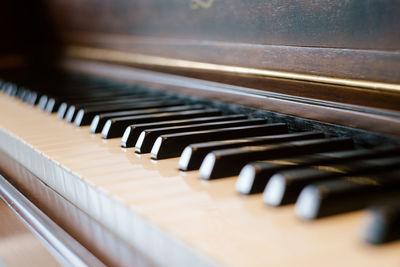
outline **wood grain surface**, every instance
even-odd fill
[[[400,25],[398,18],[400,10],[400,1],[396,0],[380,1],[367,0],[363,1],[352,0],[340,1],[318,0],[306,0],[300,1],[292,0],[283,2],[278,0],[244,2],[239,0],[224,1],[218,0],[121,0],[117,1],[109,0],[97,1],[93,0],[71,1],[53,0],[46,3],[58,27],[60,33],[80,32],[107,33],[138,36],[147,36],[186,39],[221,41],[235,43],[260,44],[308,47],[321,47],[376,50],[399,50],[400,36],[397,30]],[[199,6],[194,8],[193,3],[211,2],[206,8]]]
[[[352,94],[345,89],[341,91],[336,88],[326,88],[344,102],[318,101],[312,98],[306,98],[280,94],[276,94],[272,92],[250,89],[247,84],[242,87],[173,75],[125,66],[80,60],[66,60],[62,62],[62,69],[84,75],[91,75],[128,84],[139,84],[145,87],[184,95],[210,99],[284,114],[361,129],[393,136],[400,136],[400,116],[398,111],[387,110],[388,107],[400,107],[398,99],[394,96],[382,94],[372,95],[362,90]],[[375,102],[384,105],[386,109],[376,109],[358,105],[348,105],[346,100],[357,99],[357,96],[363,96],[364,100],[373,98]],[[318,87],[304,85],[303,88],[319,92]],[[295,84],[293,88],[285,87],[296,95]],[[207,79],[212,79],[212,75],[207,75]],[[278,86],[278,81],[271,84]]]
[[[46,6],[60,40],[65,45],[77,44],[154,55],[198,61],[240,66],[287,71],[337,77],[399,83],[400,55],[400,39],[399,29],[400,0],[382,1],[359,1],[355,0],[337,1],[318,0],[290,1],[259,1],[183,0],[139,0],[67,1],[56,1],[45,1]]]
[[[74,1],[49,0],[24,2],[17,0],[1,2],[0,31],[5,37],[0,46],[0,56],[21,51],[30,55],[30,60],[34,62],[53,62],[64,48],[73,45],[103,48],[118,51],[217,64],[329,77],[396,84],[400,84],[400,38],[399,29],[400,0],[376,1],[371,0],[361,1],[354,0],[338,1],[319,0],[289,1],[284,2],[277,0],[268,1],[174,0],[122,0],[114,1],[110,0],[96,1],[92,0]],[[358,105],[399,110],[400,96],[396,93],[380,90],[372,92],[366,89],[327,85],[311,82],[296,82],[284,80],[205,71],[194,71],[170,67],[138,66],[139,67],[242,86],[297,96]]]

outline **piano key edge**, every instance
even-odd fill
[[[154,261],[156,265],[169,266],[215,266],[215,261],[207,258],[190,248],[179,240],[174,238],[164,231],[127,207],[122,205],[119,201],[106,197],[104,193],[96,189],[77,175],[70,172],[24,141],[11,133],[0,126],[0,148],[9,156],[20,163],[53,190],[84,211],[110,231],[145,255],[149,256]],[[92,202],[87,202],[81,198],[77,197],[77,193],[81,196],[89,196],[98,200],[103,203],[102,208],[107,207],[107,211],[103,212],[97,207],[87,204]],[[117,224],[121,227],[115,227],[110,218],[119,218]],[[153,244],[164,244],[162,247],[158,246],[158,251],[154,249]],[[56,177],[62,177],[62,182],[55,182]],[[65,185],[67,184],[75,190],[66,190]],[[128,237],[125,233],[130,233]],[[110,216],[104,216],[105,213]]]

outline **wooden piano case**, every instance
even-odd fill
[[[3,54],[12,55],[23,54],[28,55],[29,62],[56,62],[64,67],[68,65],[76,71],[80,69],[100,73],[101,65],[109,77],[118,70],[112,71],[113,67],[132,67],[219,82],[225,86],[232,85],[232,91],[240,90],[252,95],[264,95],[251,103],[254,107],[359,128],[368,129],[369,122],[363,122],[360,117],[367,116],[367,120],[394,119],[370,130],[395,135],[399,135],[396,118],[399,107],[400,57],[399,50],[400,44],[399,21],[400,3],[394,0],[381,2],[369,1],[286,1],[257,1],[245,3],[241,1],[197,0],[100,1],[43,1],[34,1],[29,6],[22,1],[5,2],[3,25],[14,22],[3,31],[9,37],[2,45]],[[307,110],[310,105],[314,108],[326,108],[328,112],[314,112]],[[272,99],[283,99],[291,104],[268,103]],[[210,94],[211,98],[225,99],[222,92]],[[236,103],[247,105],[250,103],[237,100]],[[95,62],[108,64],[91,64]],[[352,115],[358,117],[354,121]]]
[[[77,1],[43,0],[34,2],[35,9],[31,9],[21,1],[9,1],[4,4],[12,18],[21,18],[14,28],[17,33],[8,29],[2,31],[11,37],[3,45],[1,55],[5,68],[0,63],[0,73],[12,76],[7,66],[23,64],[28,70],[32,66],[56,67],[66,71],[95,76],[130,84],[136,84],[159,90],[164,90],[189,96],[219,101],[262,110],[272,117],[290,120],[299,117],[300,123],[314,123],[322,128],[332,124],[337,125],[336,130],[345,132],[364,143],[399,142],[400,132],[400,13],[400,0],[379,1],[367,0],[330,1],[326,0],[278,1],[166,0],[83,0]]]

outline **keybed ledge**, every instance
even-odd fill
[[[157,263],[164,266],[211,266],[215,265],[238,266],[262,266],[268,264],[272,266],[286,266],[290,264],[309,266],[319,266],[328,262],[334,266],[347,265],[368,266],[397,266],[400,261],[398,254],[399,244],[394,244],[378,250],[360,243],[354,234],[359,226],[361,212],[342,215],[308,224],[296,220],[292,205],[278,210],[265,207],[259,197],[241,197],[234,191],[235,177],[208,182],[200,180],[197,171],[182,174],[178,169],[178,158],[152,162],[149,155],[136,155],[132,149],[121,150],[119,139],[102,142],[99,136],[90,135],[88,127],[77,129],[57,119],[56,115],[51,115],[0,95],[0,105],[5,111],[0,114],[0,148],[19,162],[54,190]],[[113,164],[106,166],[101,164],[108,156]],[[122,161],[118,164],[112,159],[113,155]],[[92,161],[89,156],[92,150],[94,156]]]

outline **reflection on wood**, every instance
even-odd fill
[[[0,267],[2,262],[7,267],[18,266],[61,266],[40,241],[23,223],[11,209],[0,198]]]

